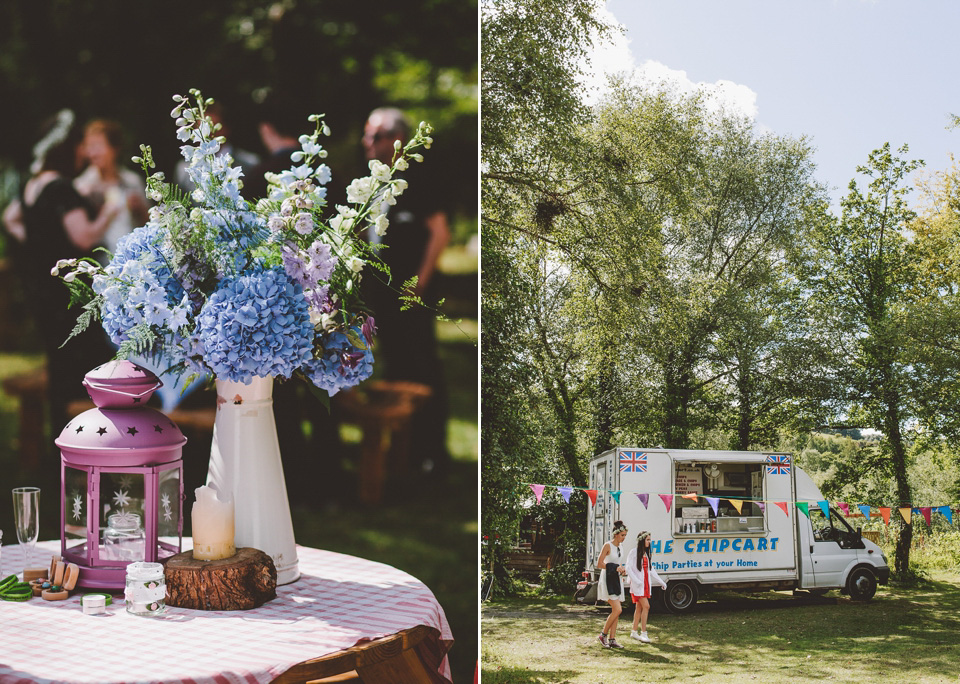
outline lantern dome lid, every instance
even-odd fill
[[[176,424],[163,413],[148,407],[133,409],[103,409],[98,407],[86,411],[73,418],[63,429],[55,441],[65,462],[88,465],[121,466],[156,465],[181,459],[182,446],[188,441]]]
[[[145,404],[156,390],[163,384],[151,370],[127,360],[115,360],[101,365],[86,374],[83,383],[91,399],[98,408],[120,409],[125,408],[136,408]]]

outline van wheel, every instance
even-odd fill
[[[675,614],[680,614],[688,612],[696,603],[698,599],[698,591],[696,583],[691,581],[682,580],[680,581],[669,581],[667,588],[664,592],[664,603],[668,611]]]
[[[865,601],[872,599],[876,592],[877,588],[877,579],[874,573],[870,569],[861,567],[855,569],[848,578],[847,587],[847,591],[852,599]]]

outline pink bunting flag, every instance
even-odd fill
[[[665,495],[661,494],[659,495],[663,502],[668,513],[670,511],[673,499],[673,495]]]
[[[592,505],[596,505],[598,490],[585,489],[584,492],[588,497]]]
[[[920,511],[924,518],[928,527],[931,525],[931,511],[932,511],[931,507],[920,507]]]
[[[755,502],[760,509],[761,513],[765,513],[765,503],[763,502]]]
[[[569,503],[569,501],[573,488],[569,486],[558,486],[557,489],[563,498],[566,503]]]
[[[636,493],[637,497],[642,504],[645,510],[648,506],[649,494],[645,493]]]
[[[774,506],[775,505],[781,509],[784,513],[784,514],[789,516],[788,510],[786,502],[774,502]]]
[[[705,497],[705,498],[711,507],[713,511],[715,516],[717,515],[718,511],[718,506],[719,498],[713,497]]]
[[[536,497],[536,502],[538,505],[540,504],[545,487],[545,485],[539,484],[531,484],[529,485]]]
[[[842,510],[845,517],[849,517],[849,504],[848,504],[844,502],[837,502],[837,506]]]

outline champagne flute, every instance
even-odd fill
[[[28,551],[33,548],[37,540],[39,532],[39,499],[40,489],[36,487],[21,487],[13,489],[14,519],[18,541],[23,551],[24,561],[24,567],[28,567]]]

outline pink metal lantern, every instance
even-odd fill
[[[124,589],[127,564],[134,561],[156,562],[180,552],[182,543],[182,505],[183,501],[182,448],[187,440],[179,429],[166,415],[144,405],[162,384],[154,373],[128,361],[112,361],[93,370],[85,376],[83,383],[96,406],[71,420],[55,441],[61,452],[61,551],[64,559],[80,566],[79,585],[99,589]]]

